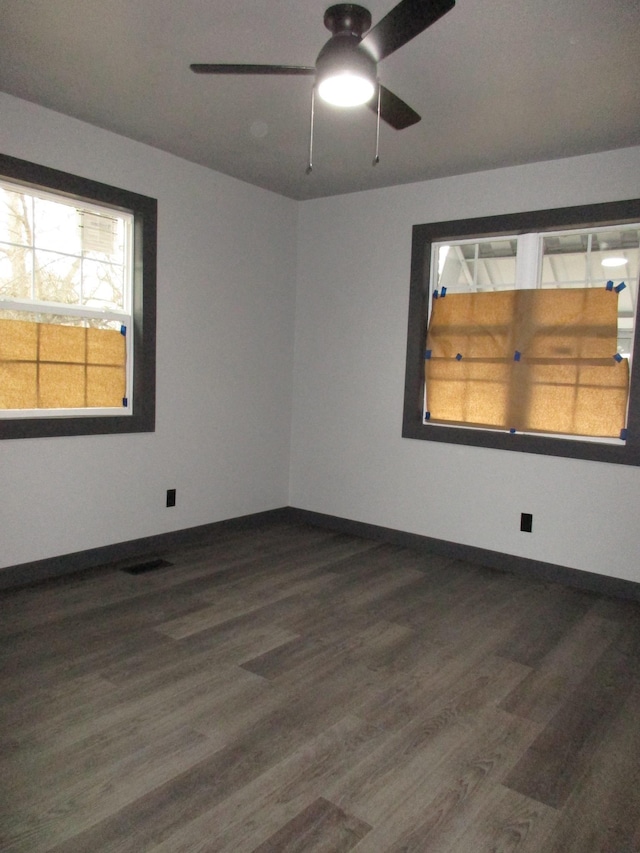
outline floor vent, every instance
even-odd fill
[[[127,566],[122,568],[122,571],[134,575],[142,574],[162,568],[173,566],[173,563],[163,559],[157,558]]]

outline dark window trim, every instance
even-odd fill
[[[631,373],[629,410],[627,427],[628,437],[625,444],[611,444],[589,441],[506,433],[444,426],[423,423],[424,347],[428,313],[432,243],[449,239],[486,238],[563,229],[601,227],[614,223],[632,223],[640,221],[640,198],[608,203],[552,209],[463,220],[422,224],[413,226],[407,347],[402,436],[408,438],[548,455],[640,466],[640,328],[637,315],[634,336],[635,365]]]
[[[149,432],[155,431],[156,288],[157,222],[157,200],[152,198],[6,155],[0,153],[0,176],[35,188],[51,190],[62,195],[129,211],[134,215],[134,258],[133,347],[134,368],[133,379],[133,412],[126,415],[51,417],[0,419],[0,439]]]

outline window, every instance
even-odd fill
[[[403,433],[406,437],[640,465],[640,377],[629,368],[638,334],[635,321],[640,267],[640,199],[625,202],[414,226]]]
[[[155,316],[156,200],[6,156],[0,154],[0,438],[152,431],[155,423]]]

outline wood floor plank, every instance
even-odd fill
[[[559,819],[559,814],[556,810],[507,789],[497,784],[483,800],[479,810],[458,835],[453,835],[450,845],[440,853],[459,853],[463,851],[471,853],[535,853],[542,850],[547,851],[549,838],[554,832]],[[595,847],[586,846],[580,848],[584,853],[588,850],[595,851]]]
[[[487,707],[466,731],[460,731],[456,740],[451,742],[441,761],[442,754],[415,756],[405,765],[403,773],[387,780],[387,790],[365,801],[359,793],[351,803],[352,812],[367,821],[371,815],[373,830],[353,849],[359,853],[419,853],[423,850],[438,853],[449,849],[454,838],[475,819],[482,807],[514,760],[514,754],[525,748],[535,735],[536,725]],[[336,799],[344,808],[342,800]]]
[[[200,542],[162,554],[174,565],[134,577],[114,565],[0,594],[0,850],[10,853],[245,853],[276,850],[449,853],[637,853],[640,842],[640,606],[401,547],[282,521],[258,529],[212,532]]]
[[[527,595],[526,587],[499,573],[486,570],[477,573],[468,563],[454,562],[447,566],[451,577],[434,589],[429,588],[412,602],[408,602],[398,615],[393,615],[394,620],[407,625],[415,630],[429,642],[449,644],[457,642],[463,633],[471,639],[488,631],[505,632],[516,623],[517,614],[524,608]]]
[[[589,612],[564,635],[558,643],[543,659],[540,664],[504,702],[502,707],[506,710],[542,723],[548,723],[575,688],[590,671],[597,667],[599,659],[621,633],[621,627],[614,622]]]
[[[25,785],[13,785],[5,793],[4,804],[0,812],[0,837],[4,838],[10,849],[23,850],[35,853],[48,850],[55,844],[66,850],[71,843],[68,838],[94,825],[96,821],[114,813],[145,791],[151,791],[176,773],[211,754],[215,749],[207,738],[187,728],[174,726],[162,736],[128,754],[122,753],[96,766],[99,750],[88,761],[86,749],[83,761],[68,752],[62,752]],[[31,798],[37,798],[37,808],[27,806],[27,791]]]
[[[365,627],[360,631],[354,631],[353,627],[347,632],[334,632],[330,640],[316,636],[298,637],[257,657],[242,663],[242,667],[265,678],[274,679],[283,674],[292,674],[295,679],[295,672],[316,666],[323,660],[330,660],[339,654],[343,665],[360,662],[373,670],[384,668],[384,661],[393,655],[395,648],[404,642],[411,633],[410,629],[390,623],[379,621]]]
[[[358,707],[358,713],[366,719],[386,729],[398,729],[413,721],[427,719],[428,715],[453,705],[459,707],[480,708],[484,701],[500,702],[516,688],[529,675],[530,669],[520,664],[493,656],[492,650],[495,645],[495,637],[490,634],[488,640],[481,641],[463,655],[451,654],[451,649],[431,648],[427,644],[416,667],[403,677],[392,680],[369,699],[364,699]],[[393,666],[388,671],[393,672]]]
[[[151,690],[154,686],[172,678],[199,671],[204,667],[241,663],[258,655],[265,654],[295,639],[298,635],[276,625],[270,626],[247,626],[243,632],[234,632],[220,636],[218,642],[210,648],[195,650],[183,642],[165,642],[159,636],[157,646],[146,647],[140,650],[134,649],[122,655],[119,660],[99,668],[100,675],[111,683],[122,687],[134,682],[139,686]]]
[[[175,561],[171,567],[138,577],[131,576],[119,570],[119,566],[129,564],[131,560],[20,588],[1,591],[5,605],[0,615],[0,636],[18,633],[28,628],[77,617],[137,598],[148,598],[150,593],[174,589],[172,598],[195,595],[210,591],[220,584],[238,584],[245,578],[252,579],[258,573],[264,574],[284,561],[295,564],[297,554],[299,563],[306,565],[311,548],[314,565],[377,547],[377,543],[302,526],[288,525],[275,525],[254,530],[219,533],[209,544],[180,551],[164,552],[163,558]]]
[[[182,639],[241,616],[250,614],[273,603],[302,594],[313,593],[316,589],[331,583],[332,579],[328,574],[324,573],[312,578],[305,577],[280,585],[275,579],[271,588],[260,590],[259,594],[250,595],[244,594],[227,596],[215,604],[194,608],[186,615],[165,621],[155,626],[155,630],[174,639]]]
[[[276,710],[256,719],[231,743],[172,779],[66,843],[55,853],[74,853],[95,849],[109,853],[113,851],[137,853],[161,841],[181,826],[222,801],[285,758],[339,718],[350,701],[356,701],[353,691],[354,680],[352,672],[341,681],[336,679],[319,694],[289,694]],[[128,839],[122,840],[122,825],[129,827]]]
[[[598,660],[598,667],[588,671],[584,678],[568,696],[505,781],[505,785],[525,795],[555,808],[561,808],[586,773],[591,754],[597,747],[640,676],[637,665],[640,649],[639,637],[633,634],[619,637],[615,645],[609,646]]]
[[[247,736],[216,753],[139,798],[64,844],[56,853],[78,853],[89,850],[99,850],[105,853],[137,853],[163,841],[170,834],[249,783],[255,777],[301,746],[308,738],[307,734],[301,729],[295,716],[283,712],[271,716],[258,725]],[[122,837],[122,826],[129,827],[126,839]]]
[[[589,765],[558,815],[557,824],[544,853],[581,853],[586,850],[601,851],[640,851],[640,801],[638,794],[640,787],[640,727],[637,722],[640,699],[640,687],[636,680],[628,697],[617,714],[603,730],[601,739],[589,757]]]
[[[311,738],[289,756],[252,780],[247,786],[228,797],[214,808],[206,811],[193,821],[182,826],[155,849],[153,853],[193,853],[194,849],[219,853],[252,853],[257,846],[275,833],[321,795],[324,788],[387,737],[386,733],[352,715],[348,715],[316,736]]]
[[[432,696],[430,702],[426,701],[423,712],[416,715],[364,760],[349,770],[327,793],[330,799],[349,811],[372,823],[402,807],[423,779],[432,775],[441,763],[449,763],[449,756],[458,753],[461,744],[476,736],[476,729],[479,719],[484,729],[495,727],[497,719],[511,723],[511,717],[493,714],[498,701],[522,676],[521,667],[515,664],[516,669],[509,672],[502,662],[495,659],[458,681],[455,690]],[[527,733],[527,747],[540,728],[526,721],[519,721],[515,725]]]
[[[103,735],[107,737],[112,730],[129,726],[152,727],[166,716],[170,716],[178,726],[188,723],[207,711],[239,683],[250,684],[254,691],[264,689],[265,685],[253,675],[237,667],[227,666],[208,670],[204,667],[188,676],[170,679],[154,690],[141,689],[135,683],[124,688],[113,688],[89,697],[83,703],[79,703],[70,683],[66,702],[57,713],[49,715],[44,707],[24,721],[15,721],[10,731],[21,750],[44,751],[64,749],[89,737]]]
[[[560,640],[594,605],[594,595],[572,589],[563,589],[541,586],[537,594],[529,594],[527,613],[514,628],[497,652],[501,655],[531,666],[539,665],[546,655],[550,653]]]
[[[371,827],[323,798],[319,798],[255,849],[254,853],[347,853],[370,831]]]
[[[238,562],[227,561],[223,566],[216,564],[216,572],[175,583],[173,588],[184,593],[196,594],[203,605],[217,602],[222,598],[232,599],[236,595],[239,600],[248,601],[257,600],[266,593],[273,596],[294,584],[301,584],[305,579],[320,578],[332,575],[335,563],[353,556],[371,551],[375,546],[364,547],[359,541],[352,544],[339,540],[328,539],[315,545],[312,550],[302,545],[279,552],[255,555]]]
[[[154,592],[146,601],[137,599],[89,611],[80,618],[61,619],[50,625],[44,624],[5,639],[0,654],[0,666],[7,680],[14,676],[23,681],[32,674],[46,674],[50,669],[55,680],[72,671],[76,676],[90,673],[107,661],[113,660],[129,649],[155,644],[151,628],[159,621],[200,608],[200,602],[188,596],[181,597]]]

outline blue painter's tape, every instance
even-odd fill
[[[122,401],[123,408],[124,407],[128,407],[128,398],[124,397]]]
[[[427,360],[431,359],[432,354],[432,350],[428,349],[426,350],[425,351],[424,356],[425,360]]]
[[[126,336],[127,330],[126,326],[125,325],[121,325],[120,330],[121,335]]]
[[[520,352],[516,350],[514,353],[514,361],[519,362],[521,359],[521,354]]]
[[[463,357],[459,352],[455,357],[457,361],[461,361]]]
[[[606,286],[606,290],[609,291],[613,291],[613,281],[609,280],[611,281],[607,281]]]
[[[428,411],[426,412],[425,413],[425,420],[429,420],[430,418],[430,412]]]
[[[619,353],[615,353],[613,357],[614,360],[619,363],[622,362],[623,358]]]
[[[626,286],[625,282],[621,282],[621,283],[617,285],[614,289],[616,293],[620,293],[622,290],[626,288]]]
[[[441,289],[441,297],[445,297],[447,292],[447,288],[443,286]]]
[[[628,430],[624,427],[620,432],[620,439],[626,441],[627,439],[628,434]]]

